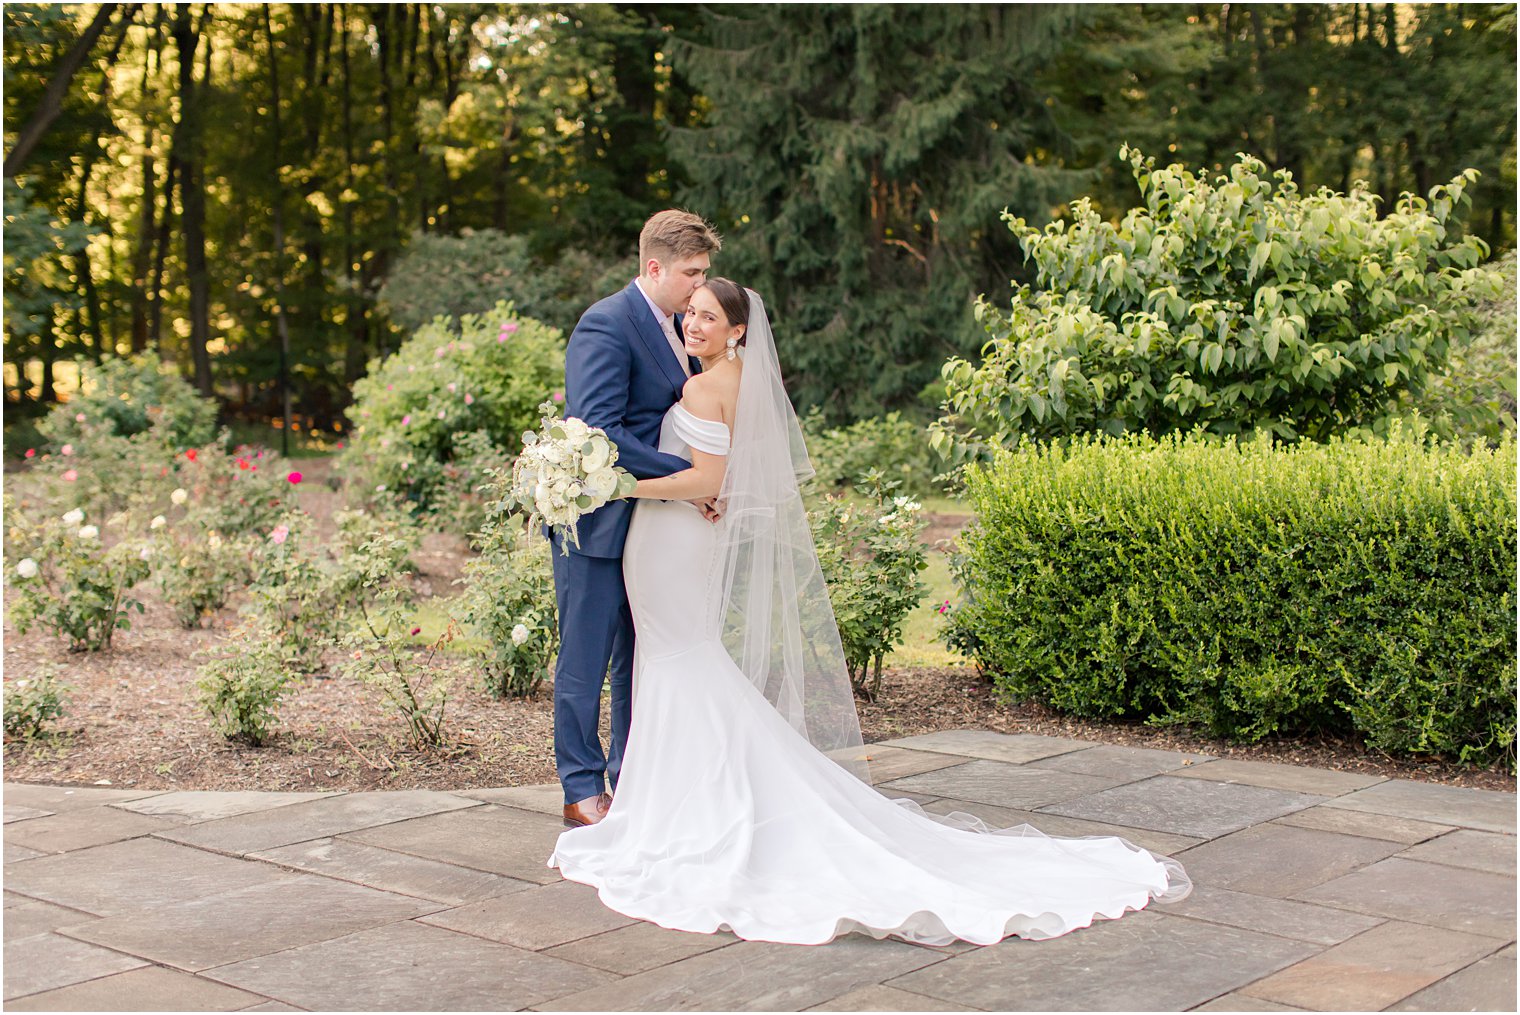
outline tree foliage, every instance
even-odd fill
[[[1402,392],[1418,393],[1480,329],[1476,306],[1499,291],[1499,274],[1479,265],[1488,249],[1477,237],[1454,238],[1454,226],[1475,175],[1471,170],[1423,198],[1405,194],[1387,217],[1379,217],[1378,199],[1362,185],[1343,195],[1325,188],[1303,196],[1286,169],[1269,176],[1262,162],[1244,154],[1226,177],[1197,176],[1176,164],[1162,168],[1136,150],[1124,148],[1143,201],[1116,226],[1100,218],[1087,200],[1078,202],[1070,219],[1039,229],[1012,215],[1008,222],[1037,271],[1037,284],[1019,287],[1006,314],[984,298],[977,308],[990,336],[980,365],[953,358],[944,367],[950,416],[934,439],[948,451],[959,425],[974,443],[1014,444],[1020,435],[1052,437],[1091,431],[1164,433],[1201,426],[1218,435],[1266,429],[1284,438],[1322,440],[1351,428],[1384,428]]]

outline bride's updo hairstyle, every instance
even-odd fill
[[[704,284],[718,301],[730,327],[743,325],[747,327],[749,319],[749,299],[746,290],[735,282],[723,277],[714,277],[707,280]],[[747,336],[741,335],[738,340],[738,346],[745,346]]]

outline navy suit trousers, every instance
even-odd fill
[[[551,548],[561,640],[554,681],[555,736],[557,769],[567,805],[602,793],[606,782],[615,790],[631,721],[634,628],[623,579],[622,559],[586,556],[572,551],[562,555],[557,538]],[[611,687],[611,745],[605,756],[598,728],[601,690],[609,674]],[[572,592],[575,598],[573,608],[569,601]]]

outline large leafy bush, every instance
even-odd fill
[[[96,364],[80,360],[81,391],[72,399],[55,407],[37,429],[56,447],[72,442],[79,443],[94,433],[127,437],[151,433],[155,444],[173,450],[206,445],[216,436],[216,403],[199,395],[174,369],[147,354],[126,358],[109,357]]]
[[[449,483],[448,467],[458,458],[468,458],[472,481],[484,483],[482,440],[463,436],[479,432],[501,452],[498,464],[508,462],[520,446],[521,433],[538,426],[538,406],[563,386],[564,342],[560,332],[516,313],[512,305],[503,303],[487,313],[463,315],[456,329],[448,318],[438,318],[418,329],[393,355],[370,364],[368,375],[356,383],[350,417],[356,425],[354,439],[344,453],[344,468],[370,492],[403,496],[420,508],[436,507]]]
[[[894,411],[880,417],[862,419],[843,427],[828,427],[823,411],[815,407],[802,420],[809,456],[815,471],[815,486],[826,493],[858,485],[869,472],[876,471],[891,479],[908,495],[922,497],[933,493],[936,474],[942,463],[929,446],[925,426]]]
[[[944,365],[947,416],[936,429],[935,447],[960,459],[990,444],[1010,445],[1021,435],[1049,437],[1096,431],[1164,433],[1201,426],[1218,435],[1265,429],[1283,437],[1321,440],[1356,427],[1384,429],[1403,393],[1419,394],[1476,332],[1478,302],[1498,293],[1498,274],[1480,265],[1488,250],[1477,237],[1456,238],[1456,210],[1467,204],[1471,170],[1422,198],[1405,194],[1389,214],[1379,215],[1378,198],[1359,182],[1348,195],[1324,189],[1302,196],[1286,171],[1267,176],[1263,163],[1244,153],[1226,176],[1196,176],[1177,165],[1161,168],[1137,151],[1124,147],[1144,202],[1116,225],[1103,220],[1087,200],[1077,202],[1070,218],[1039,229],[1004,213],[1038,275],[1035,286],[1019,286],[1006,313],[982,297],[976,310],[989,335],[980,366],[955,358]]]
[[[978,518],[961,536],[954,567],[964,600],[950,613],[950,637],[1014,696],[1034,698],[1079,715],[1198,723],[1218,735],[1253,740],[1278,732],[1360,732],[1372,747],[1389,752],[1441,753],[1479,762],[1514,759],[1516,672],[1516,484],[1513,440],[1468,452],[1395,424],[1389,437],[1334,438],[1326,444],[1223,440],[1200,436],[1075,438],[1068,446],[1027,443],[967,472],[967,493]]]

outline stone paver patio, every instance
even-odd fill
[[[961,730],[873,744],[875,777],[889,795],[911,797],[933,812],[967,811],[996,826],[1028,822],[1057,835],[1117,834],[1182,860],[1197,885],[1189,900],[1091,926],[1053,941],[936,948],[851,936],[822,947],[791,946],[669,931],[609,912],[588,889],[543,866],[560,829],[558,787],[344,794],[167,792],[9,784],[4,787],[4,1006],[11,1010],[761,1010],[898,1011],[1049,1010],[1516,1010],[1516,799],[1511,794],[1053,738]]]

